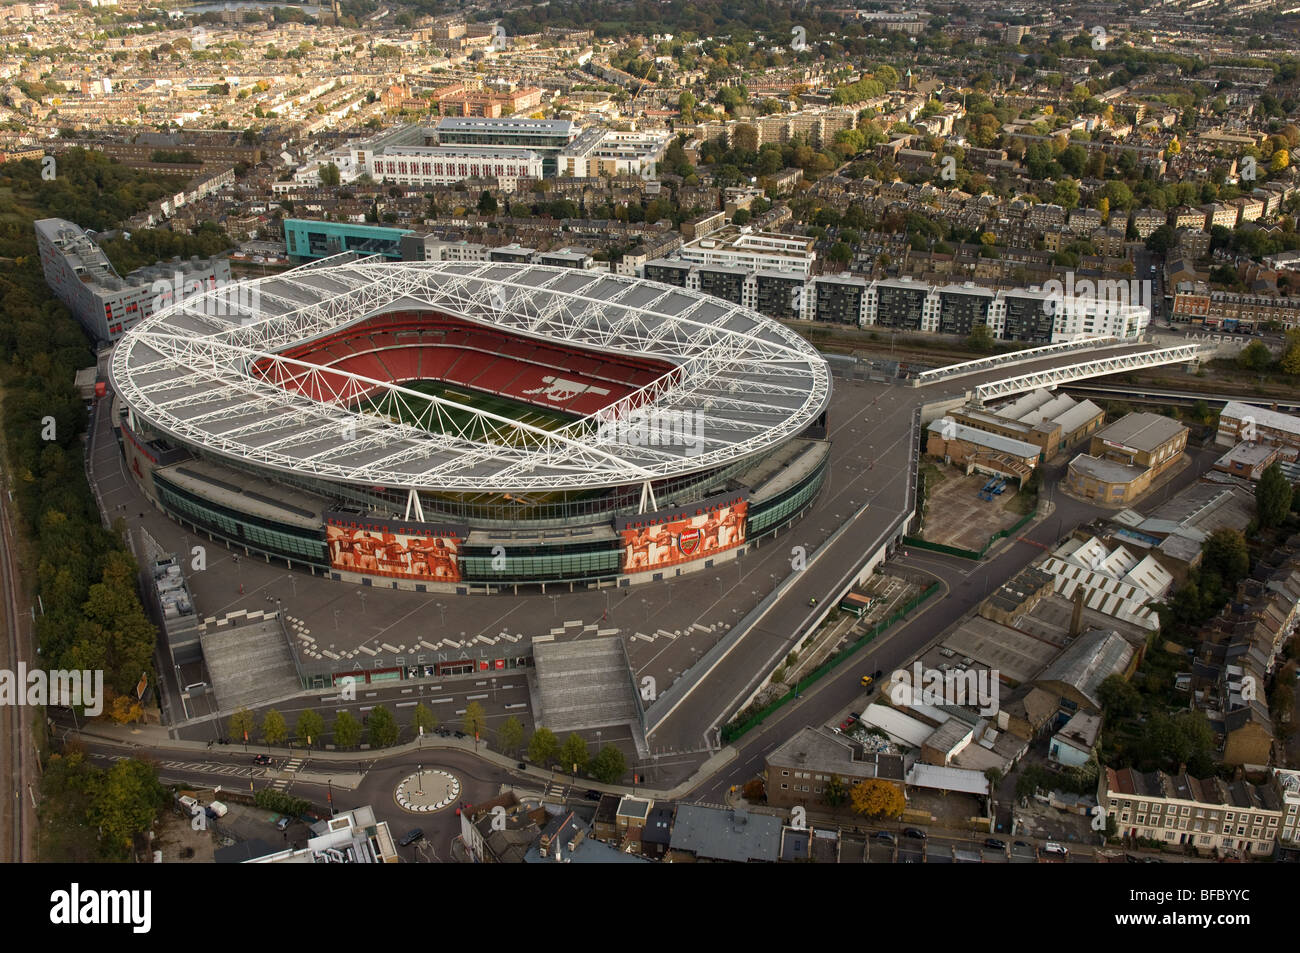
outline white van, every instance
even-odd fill
[[[1068,848],[1056,842],[1047,841],[1044,845],[1043,849],[1044,853],[1066,856],[1069,854]]]
[[[178,802],[183,810],[192,816],[201,810],[199,802],[193,797],[185,795],[178,798]]]
[[[224,817],[228,812],[228,807],[221,802],[215,800],[211,802],[208,808],[217,818]]]

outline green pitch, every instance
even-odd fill
[[[519,422],[546,431],[557,430],[579,418],[554,410],[540,408],[507,398],[483,393],[463,386],[428,380],[411,382],[403,385],[408,389],[455,402],[469,408]],[[428,429],[443,430],[436,425],[441,420],[447,429],[454,427],[465,429],[473,418],[471,412],[443,407],[438,415],[424,414],[427,405],[417,399],[407,398],[408,408],[386,393],[381,397],[363,400],[361,407],[364,411]]]

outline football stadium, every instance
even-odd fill
[[[128,468],[155,505],[194,531],[261,557],[351,582],[424,591],[484,592],[523,586],[631,585],[713,566],[787,526],[809,508],[824,478],[828,456],[826,413],[831,388],[827,362],[798,334],[756,312],[698,292],[609,273],[520,263],[390,262],[345,254],[235,286],[194,288],[172,295],[118,343],[111,360],[115,427]]]

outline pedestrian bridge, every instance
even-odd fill
[[[1186,344],[1176,346],[1100,356],[1089,360],[1069,362],[1023,374],[979,384],[973,389],[972,398],[981,403],[994,399],[1040,388],[1052,389],[1058,385],[1089,378],[1145,368],[1193,361],[1207,349],[1202,344]]]

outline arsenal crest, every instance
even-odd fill
[[[680,533],[678,538],[679,548],[682,554],[688,556],[693,555],[700,547],[703,535],[702,531],[698,528],[691,528]]]

